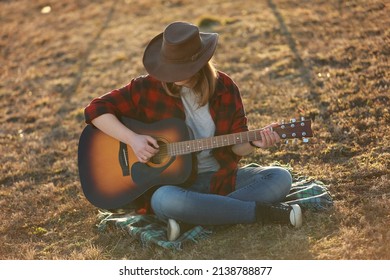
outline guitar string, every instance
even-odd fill
[[[261,138],[259,133],[264,129],[260,129],[258,130],[254,130],[225,135],[222,135],[209,138],[191,140],[179,142],[169,143],[164,143],[163,148],[155,156],[151,157],[160,161],[168,156],[181,155],[197,152],[203,150],[221,147],[232,145],[239,143],[246,143],[252,141],[260,140]],[[214,138],[214,141],[210,140]],[[245,137],[241,136],[244,134]],[[171,148],[169,150],[168,146]],[[260,139],[257,138],[260,137]]]
[[[185,154],[191,153],[203,150],[233,145],[239,143],[245,143],[259,139],[257,134],[261,131],[259,130],[255,131],[249,131],[226,135],[224,135],[208,138],[193,140],[179,142],[169,143],[165,143],[163,146],[162,144],[160,150],[155,156],[151,157],[160,161],[164,158],[168,156],[180,155]],[[214,141],[210,140],[214,138]],[[168,146],[172,148],[170,150]],[[244,133],[245,137],[242,136]],[[168,151],[171,150],[171,152]]]

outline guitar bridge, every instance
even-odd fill
[[[128,152],[126,143],[120,142],[119,151],[118,157],[120,166],[122,170],[122,175],[125,176],[130,176],[129,164],[128,159]]]

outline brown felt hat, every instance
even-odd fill
[[[192,24],[184,22],[173,22],[166,27],[163,33],[159,34],[150,41],[145,50],[143,58],[143,63],[145,68],[150,75],[159,80],[165,82],[176,82],[186,80],[190,78],[200,70],[211,58],[215,51],[218,39],[218,33],[206,33],[200,32],[198,27]]]

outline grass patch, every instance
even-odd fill
[[[268,1],[151,1],[104,1],[96,2],[69,0],[53,3],[41,13],[48,4],[40,1],[0,1],[0,62],[2,66],[0,73],[0,208],[0,244],[0,259],[390,259],[390,187],[389,85],[389,29],[389,8],[380,1],[341,1],[337,6],[333,2],[288,0]],[[133,77],[145,73],[141,60],[143,49],[149,40],[172,20],[184,20],[198,24],[204,30],[218,32],[220,37],[215,59],[218,67],[232,76],[241,89],[251,128],[258,128],[274,121],[305,115],[315,118],[313,125],[315,136],[308,145],[285,145],[268,150],[261,150],[242,161],[242,166],[253,161],[266,165],[276,161],[291,164],[295,171],[325,181],[335,199],[335,209],[326,213],[306,212],[302,229],[294,230],[284,226],[236,225],[216,232],[210,238],[176,252],[155,247],[143,248],[138,241],[118,231],[100,233],[95,229],[97,210],[86,201],[79,185],[77,165],[77,142],[83,127],[83,109],[92,98],[125,84]]]

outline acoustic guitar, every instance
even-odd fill
[[[162,120],[151,124],[147,124],[128,118],[123,118],[122,121],[126,127],[139,134],[150,135],[156,139],[160,148],[158,153],[146,163],[139,162],[131,147],[111,137],[90,125],[85,126],[80,137],[78,151],[78,166],[81,185],[85,196],[94,206],[105,209],[112,209],[119,208],[131,202],[153,187],[169,184],[174,185],[181,185],[189,178],[193,169],[193,161],[192,154],[199,151],[243,143],[262,139],[260,133],[261,129],[200,139],[191,139],[191,134],[184,121],[175,118]],[[301,138],[305,141],[308,137],[312,137],[311,121],[302,119],[280,124],[272,129],[283,139]]]

